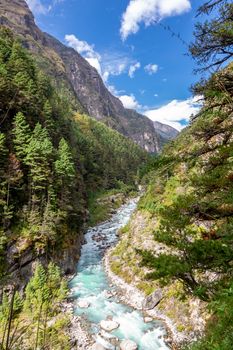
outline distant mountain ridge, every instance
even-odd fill
[[[179,132],[178,130],[168,125],[160,123],[161,122],[155,121],[154,122],[154,126],[156,130],[160,135],[162,137],[167,140],[171,140],[178,136]]]
[[[73,49],[67,47],[50,35],[41,31],[36,25],[34,17],[27,4],[24,0],[1,0],[0,5],[0,24],[8,27],[15,33],[20,36],[23,43],[32,52],[41,68],[52,77],[56,85],[65,90],[72,98],[74,102],[74,107],[80,111],[85,112],[96,119],[103,122],[110,127],[118,131],[125,136],[130,138],[141,147],[151,153],[158,153],[161,149],[162,145],[172,137],[170,130],[166,134],[166,126],[163,127],[163,132],[161,135],[161,126],[157,129],[151,120],[133,110],[124,108],[122,102],[108,91],[103,82],[96,69],[91,66],[82,56]]]

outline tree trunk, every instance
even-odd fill
[[[40,319],[41,319],[42,307],[43,303],[41,303],[39,313],[37,327],[36,336],[36,340],[34,350],[37,350],[38,343],[39,337]]]
[[[6,343],[5,350],[9,350],[10,335],[11,327],[13,316],[14,300],[16,291],[16,287],[14,287],[12,296],[10,306],[9,318],[8,323],[6,339]]]

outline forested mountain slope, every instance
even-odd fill
[[[24,282],[30,276],[31,264],[38,256],[43,260],[56,259],[66,272],[72,271],[78,255],[82,236],[80,232],[87,218],[87,201],[89,193],[118,187],[122,184],[134,185],[138,168],[147,158],[147,153],[131,141],[115,131],[87,116],[79,114],[73,116],[72,104],[57,93],[50,81],[36,66],[32,58],[9,30],[3,28],[0,32],[0,137],[0,207],[1,259],[1,277],[5,277],[7,272]]]
[[[143,179],[148,185],[148,189],[140,201],[138,210],[131,222],[122,232],[122,240],[113,253],[112,268],[125,279],[148,293],[161,286],[163,291],[163,299],[158,308],[174,321],[180,331],[197,330],[200,326],[194,306],[202,300],[201,314],[205,319],[204,305],[209,304],[212,315],[208,323],[206,338],[196,345],[192,345],[194,349],[213,349],[230,350],[232,345],[232,326],[233,316],[232,311],[233,253],[233,111],[233,65],[229,64],[227,68],[213,75],[204,85],[204,105],[198,116],[192,121],[190,126],[183,130],[176,140],[171,142],[154,162],[151,170]],[[187,299],[182,301],[181,295]]]
[[[116,130],[135,141],[136,143],[149,152],[155,153],[160,150],[164,140],[156,131],[152,121],[133,110],[125,109],[120,100],[111,94],[107,89],[97,71],[82,57],[74,50],[67,47],[51,36],[41,31],[36,25],[32,14],[24,0],[10,0],[12,1],[1,0],[0,5],[0,24],[4,25],[12,29],[14,33],[20,36],[24,45],[34,54],[35,58],[42,69],[50,75],[61,91],[72,100],[74,108],[104,122],[110,127]],[[168,139],[165,134],[165,139]]]

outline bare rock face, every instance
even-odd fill
[[[41,67],[46,73],[50,75],[58,86],[66,86],[75,101],[75,108],[82,112],[85,112],[96,119],[101,121],[122,134],[130,138],[136,143],[150,153],[155,153],[159,152],[165,139],[157,132],[151,120],[135,111],[124,108],[120,100],[111,94],[107,89],[97,71],[84,58],[71,48],[67,47],[53,37],[46,33],[44,33],[36,26],[33,15],[24,0],[0,0],[0,24],[8,27],[21,37],[23,43],[33,54]]]
[[[151,310],[157,306],[160,302],[161,301],[163,296],[162,295],[162,291],[163,290],[159,289],[144,299],[143,305],[142,306],[144,310]]]
[[[160,135],[163,139],[167,140],[171,140],[178,136],[179,132],[179,131],[172,127],[168,125],[163,124],[157,121],[154,121],[154,126],[156,130]]]

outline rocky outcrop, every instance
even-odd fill
[[[145,298],[143,302],[142,306],[144,310],[150,310],[154,308],[159,304],[162,299],[162,291],[163,290],[159,289],[158,290],[154,292],[150,295]]]
[[[112,128],[135,141],[139,145],[143,148],[152,153],[159,152],[164,141],[164,139],[155,129],[152,121],[146,117],[133,110],[125,109],[121,101],[110,93],[107,89],[97,71],[84,58],[71,48],[67,47],[53,37],[46,33],[44,33],[36,26],[33,15],[24,0],[1,0],[0,5],[0,24],[8,27],[21,37],[23,43],[33,54],[36,58],[39,64],[53,79],[55,83],[66,91],[74,99],[74,108],[86,113],[98,120],[102,121]]]
[[[164,320],[172,336],[173,343],[179,346],[198,337],[203,333],[208,316],[205,310],[206,304],[194,297],[189,296],[185,299],[180,298],[183,292],[182,285],[178,282],[174,282],[160,288],[157,281],[149,280],[146,277],[149,270],[138,263],[139,257],[136,250],[149,250],[155,254],[163,254],[168,248],[160,243],[155,241],[153,233],[157,222],[157,218],[152,218],[150,213],[139,210],[135,212],[127,226],[125,231],[120,234],[121,239],[117,246],[109,251],[105,258],[105,268],[112,283],[118,286],[122,292],[122,301],[144,312],[144,322],[149,321],[151,318]]]
[[[25,239],[21,241],[16,241],[8,245],[7,250],[7,261],[8,271],[11,276],[11,280],[15,282],[20,288],[24,288],[24,287],[29,280],[33,274],[35,267],[38,262],[42,263],[44,265],[48,265],[48,257],[46,252],[41,251],[37,251],[33,245],[29,240]],[[69,240],[69,245],[64,248],[56,250],[58,251],[51,252],[50,259],[56,263],[60,268],[64,275],[73,275],[76,271],[76,265],[78,260],[80,256],[81,247],[84,239],[83,230],[81,229],[77,236]]]

